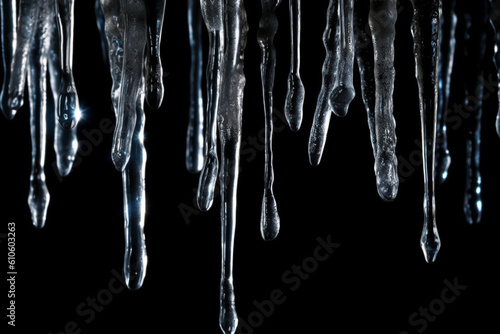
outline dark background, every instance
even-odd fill
[[[249,28],[245,68],[247,76],[243,122],[241,171],[238,192],[238,220],[236,232],[234,274],[237,309],[242,325],[239,333],[287,333],[299,331],[330,333],[382,332],[387,333],[451,333],[467,329],[475,333],[490,333],[497,323],[499,290],[496,272],[499,257],[498,196],[500,143],[494,125],[497,109],[496,90],[484,102],[481,166],[484,214],[480,224],[469,226],[462,211],[465,174],[465,123],[449,128],[449,142],[452,159],[448,180],[436,188],[437,222],[443,245],[434,265],[425,262],[419,243],[423,219],[423,183],[420,154],[420,120],[410,24],[412,12],[411,1],[400,1],[397,25],[394,104],[398,141],[397,156],[416,163],[401,183],[398,196],[393,203],[383,202],[377,194],[366,114],[361,100],[357,67],[355,71],[356,96],[345,119],[333,116],[322,162],[317,168],[309,165],[307,153],[308,138],[320,85],[324,50],[322,41],[327,1],[303,1],[302,50],[301,74],[306,90],[303,124],[300,130],[294,133],[277,117],[274,138],[275,193],[281,219],[281,233],[274,242],[262,241],[259,226],[264,164],[263,137],[264,120],[259,71],[260,52],[256,40],[260,9],[258,1],[246,1]],[[186,171],[184,159],[189,100],[189,48],[185,1],[168,1],[162,40],[162,55],[165,74],[165,97],[160,110],[146,110],[147,186],[146,238],[149,262],[146,279],[140,291],[129,291],[116,281],[114,273],[121,272],[124,246],[121,177],[112,164],[110,154],[112,134],[107,134],[61,183],[53,169],[54,160],[52,125],[47,138],[46,175],[51,198],[45,229],[37,231],[31,224],[27,202],[30,168],[29,110],[27,101],[13,121],[0,120],[2,169],[0,181],[2,234],[8,222],[16,222],[17,264],[17,329],[32,333],[60,333],[73,326],[85,333],[114,333],[139,328],[138,332],[219,333],[220,225],[220,195],[209,212],[200,213],[193,201],[199,177]],[[98,129],[101,119],[115,119],[110,106],[110,76],[101,54],[92,1],[76,1],[74,74],[84,115],[78,127],[81,140],[83,130]],[[288,2],[282,2],[277,12],[281,24],[275,42],[278,51],[275,86],[275,106],[282,114],[289,66],[289,37]],[[289,272],[296,265],[309,264],[319,238],[341,244],[337,250],[303,279]],[[464,103],[461,76],[466,65],[461,57],[463,28],[459,22],[457,52],[450,105]],[[430,306],[446,305],[432,321],[408,322],[412,314]],[[452,303],[440,304],[446,281],[466,287]],[[107,303],[92,315],[77,309],[89,311],[88,300],[99,297]],[[284,296],[269,309],[270,295],[278,289]],[[492,62],[488,61],[486,75],[497,81]],[[493,48],[489,31],[489,60]],[[256,305],[268,305],[265,313]],[[109,293],[110,282],[117,293]]]

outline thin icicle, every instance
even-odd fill
[[[322,80],[321,89],[318,95],[314,117],[309,139],[308,151],[310,164],[315,166],[320,163],[327,137],[332,110],[329,103],[329,92],[333,90],[335,70],[335,65],[337,61],[337,54],[335,46],[335,40],[338,28],[338,17],[337,10],[338,0],[330,0],[326,16],[326,26],[323,35],[323,41],[326,53],[322,69]]]
[[[222,255],[221,260],[222,264],[220,294],[220,314],[219,323],[223,332],[227,334],[236,332],[238,321],[235,305],[235,299],[233,281],[233,257],[234,239],[236,224],[237,188],[239,168],[244,87],[246,82],[244,71],[244,56],[248,27],[245,8],[242,0],[227,0],[225,8],[225,38],[226,44],[222,74],[222,86],[218,119],[221,148],[220,190],[221,196],[221,231]]]
[[[284,111],[285,109],[285,116],[292,131],[299,131],[302,122],[303,112],[303,106],[305,94],[304,86],[300,76],[301,24],[301,0],[289,0],[290,34],[291,32],[291,52],[290,69],[288,77],[288,87]]]
[[[412,0],[414,10],[411,30],[413,35],[416,70],[416,77],[418,85],[422,136],[424,191],[424,223],[420,242],[426,261],[430,263],[435,261],[441,245],[435,218],[435,175],[434,171],[435,161],[437,104],[438,100],[438,68],[440,37],[441,13],[441,0]]]
[[[146,2],[148,5],[147,10],[147,38],[146,67],[145,75],[146,83],[146,101],[150,108],[157,109],[161,107],[164,95],[163,72],[161,53],[161,41],[163,24],[166,4],[166,0],[151,0]]]
[[[498,86],[497,93],[498,108],[495,125],[496,131],[498,136],[500,136],[500,0],[490,0],[491,8],[490,21],[495,33],[495,46],[494,63],[496,67],[497,71]]]
[[[448,103],[450,94],[451,76],[453,67],[456,41],[455,34],[457,23],[457,17],[455,13],[456,0],[448,0],[443,3],[442,16],[442,35],[440,48],[439,69],[439,97],[437,119],[436,165],[436,181],[441,184],[446,180],[448,173],[448,169],[451,162],[451,157],[448,149],[447,130],[447,126],[445,121],[445,117],[448,107]]]
[[[399,184],[398,171],[397,167],[398,163],[395,152],[396,144],[396,134],[395,129],[396,123],[393,114],[393,95],[395,74],[394,63],[394,53],[395,25],[397,17],[397,13],[396,0],[371,0],[369,16],[369,23],[372,34],[374,54],[375,96],[374,119],[376,140],[375,171],[378,193],[383,200],[391,201],[396,197]]]
[[[262,201],[261,218],[261,234],[264,240],[272,240],[276,238],[279,232],[280,226],[280,220],[273,190],[274,175],[273,162],[272,142],[273,124],[273,90],[275,74],[276,56],[276,51],[273,42],[275,36],[278,28],[278,20],[276,16],[275,11],[281,0],[261,0],[262,11],[257,38],[261,49],[261,65],[260,63],[265,123],[265,159],[264,182],[264,192]]]
[[[205,114],[206,115],[205,146],[206,151],[204,165],[199,180],[199,184],[197,194],[197,204],[201,211],[205,211],[209,210],[213,202],[215,188],[219,166],[217,151],[217,119],[221,87],[221,81],[224,47],[225,43],[224,38],[224,0],[200,0],[201,4],[202,16],[208,31],[209,37],[209,49],[208,60],[206,69],[207,85],[207,104]]]
[[[333,111],[337,116],[342,117],[346,115],[350,104],[355,96],[355,90],[353,84],[354,51],[353,30],[353,18],[354,0],[340,0],[338,3],[338,17],[336,33],[336,46],[337,57],[335,67],[335,81],[333,89],[329,94],[330,104]]]
[[[32,151],[32,162],[30,180],[30,189],[28,199],[33,225],[38,228],[43,228],[45,224],[50,195],[46,186],[44,168],[46,147],[46,130],[47,126],[46,122],[47,100],[47,66],[50,43],[50,25],[53,24],[53,12],[50,11],[50,1],[44,0],[40,0],[35,2],[37,17],[34,17],[34,22],[32,27],[34,28],[32,41],[28,48],[27,59],[28,60],[27,67],[28,90],[30,107],[30,124]],[[16,52],[24,52],[24,49],[17,49]]]
[[[186,150],[186,167],[189,172],[194,173],[200,172],[203,167],[205,150],[204,145],[204,105],[202,89],[203,58],[202,37],[202,21],[200,2],[199,0],[188,0],[188,26],[191,58],[190,69],[190,95],[189,118],[187,131]]]
[[[1,45],[3,69],[3,84],[0,93],[0,108],[7,119],[12,119],[14,113],[9,105],[8,85],[11,79],[11,65],[13,58],[16,45],[17,35],[17,11],[16,0],[2,0],[0,3],[0,23]]]
[[[467,222],[471,224],[478,223],[481,219],[482,212],[480,160],[481,130],[482,109],[484,88],[483,82],[486,47],[486,29],[489,21],[488,0],[479,0],[472,3],[465,4],[465,13],[464,17],[466,29],[465,45],[464,49],[465,62],[470,65],[464,69],[465,77],[465,107],[472,117],[466,117],[465,122],[467,127],[466,142],[466,177],[464,199],[464,212]]]

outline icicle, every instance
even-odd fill
[[[28,62],[27,65],[28,88],[30,108],[30,124],[32,151],[32,163],[30,179],[30,189],[28,199],[33,225],[38,228],[43,228],[45,224],[47,211],[50,199],[50,195],[46,186],[44,168],[46,144],[46,135],[47,87],[47,65],[48,53],[50,45],[50,26],[53,22],[54,18],[49,10],[50,2],[46,0],[40,0],[35,2],[37,16],[33,18],[33,37],[26,54]],[[24,53],[24,49],[16,49],[16,58],[19,51]],[[28,14],[21,11],[21,15]],[[20,30],[24,29],[20,23]]]
[[[205,113],[206,117],[205,149],[206,151],[204,165],[200,175],[197,196],[197,205],[202,211],[206,211],[212,206],[218,171],[217,140],[217,118],[219,105],[224,47],[224,0],[201,0],[201,4],[202,16],[208,31],[209,37],[209,49],[208,60],[206,69],[207,85],[207,104]]]
[[[50,78],[51,89],[53,98],[55,127],[54,125],[54,141],[53,145],[56,153],[56,163],[58,171],[61,176],[67,176],[71,170],[78,149],[77,126],[68,128],[60,126],[57,121],[59,108],[58,108],[60,93],[60,89],[62,70],[60,36],[60,31],[57,22],[58,19],[55,15],[54,22],[51,26],[50,45],[48,59],[48,66]]]
[[[220,189],[221,193],[221,209],[222,263],[220,297],[220,316],[219,323],[222,330],[225,334],[234,333],[237,328],[238,319],[235,307],[235,300],[233,282],[233,259],[234,237],[236,225],[237,187],[239,172],[239,162],[243,105],[243,97],[246,80],[244,72],[244,56],[248,27],[245,8],[242,0],[228,0],[224,8],[225,18],[225,27],[224,32],[226,44],[222,74],[222,85],[218,120],[221,149]]]
[[[94,12],[96,17],[96,22],[98,30],[100,36],[101,48],[104,63],[109,67],[109,49],[108,44],[106,40],[105,25],[105,20],[104,13],[103,13],[101,5],[100,0],[95,0]]]
[[[355,96],[355,92],[353,84],[354,43],[353,40],[353,14],[354,0],[340,0],[338,4],[338,17],[336,33],[336,47],[337,57],[335,67],[335,81],[333,89],[329,94],[330,105],[334,113],[338,116],[342,117],[347,114],[349,105]]]
[[[315,166],[320,163],[326,141],[331,115],[331,109],[328,98],[329,92],[333,90],[335,70],[335,65],[337,61],[337,53],[335,49],[335,38],[338,28],[338,23],[337,6],[338,0],[330,0],[326,16],[326,26],[323,35],[323,41],[326,53],[322,69],[322,80],[321,89],[318,96],[314,117],[309,139],[308,151],[310,164]]]
[[[412,0],[414,10],[411,28],[413,36],[416,67],[416,77],[418,85],[419,95],[422,135],[424,190],[424,223],[420,243],[427,262],[434,262],[441,245],[435,218],[435,181],[434,164],[436,140],[436,118],[438,98],[438,69],[441,15],[441,0]]]
[[[2,89],[0,93],[0,108],[7,119],[11,119],[14,115],[14,111],[12,111],[9,105],[8,85],[11,79],[11,65],[13,58],[16,45],[17,35],[17,9],[15,0],[2,0],[0,3],[0,23],[1,45],[2,51],[3,73],[4,75]]]
[[[65,128],[72,128],[76,126],[80,118],[79,101],[72,70],[73,57],[74,5],[74,0],[57,0],[57,4],[56,8],[58,16],[57,22],[61,33],[61,52],[62,68],[60,88],[60,94],[58,106],[58,115],[57,119],[60,125]]]
[[[372,36],[368,20],[369,16],[369,6],[366,6],[366,0],[356,0],[354,7],[354,11],[353,15],[354,21],[354,46],[356,59],[360,75],[361,93],[362,99],[366,110],[372,148],[374,157],[376,157],[377,151],[377,138],[375,130],[375,97],[374,54]]]
[[[275,11],[281,0],[261,0],[262,14],[260,20],[257,38],[261,49],[261,75],[263,98],[265,121],[265,159],[264,182],[264,191],[262,203],[261,218],[261,233],[264,240],[272,240],[276,238],[279,232],[280,226],[280,222],[275,197],[273,191],[274,174],[273,163],[272,141],[273,125],[273,90],[275,73],[276,57],[276,51],[273,42],[275,36],[278,28],[278,20],[276,16]]]
[[[466,117],[465,122],[467,127],[466,144],[466,179],[464,199],[464,211],[466,219],[470,224],[477,223],[481,220],[482,209],[481,190],[480,157],[481,131],[482,106],[484,86],[483,82],[486,47],[486,31],[488,20],[487,0],[481,0],[473,2],[475,4],[467,3],[465,11],[466,33],[464,52],[466,64],[471,64],[465,68],[465,109],[470,112],[472,117]]]
[[[148,30],[147,38],[148,44],[146,56],[146,71],[145,76],[147,88],[146,93],[146,100],[148,105],[153,109],[157,109],[161,106],[164,94],[163,75],[163,71],[161,57],[161,40],[166,1],[167,0],[153,0],[148,1],[147,14],[147,32]]]
[[[457,23],[457,18],[455,11],[456,0],[443,1],[442,18],[442,35],[440,48],[439,69],[439,94],[437,120],[436,164],[436,179],[438,183],[442,183],[446,180],[451,160],[450,153],[448,149],[447,138],[447,128],[445,120],[445,115],[447,111],[450,92],[451,76],[453,67],[456,41],[455,34]]]
[[[143,1],[123,1],[100,0],[105,19],[105,29],[109,51],[110,69],[113,82],[112,93],[113,105],[118,122],[127,121],[129,127],[122,127],[123,135],[130,141],[128,153],[130,158],[123,166],[122,173],[124,201],[125,241],[124,272],[127,286],[134,291],[142,286],[146,271],[147,259],[144,231],[145,201],[145,174],[146,152],[143,145],[144,111],[144,70],[145,57],[144,52],[146,45],[147,32],[146,19],[146,7]],[[120,130],[115,129],[115,138],[121,134]]]
[[[187,170],[193,173],[199,173],[203,167],[204,161],[204,138],[203,134],[204,128],[204,110],[202,88],[202,75],[203,59],[202,36],[202,21],[200,4],[200,0],[188,0],[188,18],[189,38],[191,51],[190,86],[190,101],[186,148],[186,166]]]
[[[284,109],[286,118],[292,131],[298,131],[301,125],[303,113],[303,106],[305,91],[300,75],[300,57],[301,25],[301,0],[289,0],[290,34],[291,32],[291,54],[290,69],[288,77],[288,87],[285,105]]]
[[[396,0],[391,0],[387,1],[371,0],[369,16],[369,23],[372,34],[374,54],[375,96],[374,119],[376,140],[375,171],[378,193],[383,200],[391,201],[396,197],[398,189],[399,183],[397,164],[398,163],[395,151],[396,144],[395,121],[393,115],[393,96],[395,72],[394,65],[394,51],[395,25],[397,17]]]
[[[499,137],[500,135],[500,48],[500,0],[490,0],[491,6],[491,10],[490,21],[495,33],[495,44],[494,63],[497,70],[498,87],[497,91],[498,97],[497,99],[498,103],[498,108],[495,125],[496,131]]]
[[[21,0],[19,4],[19,14],[16,47],[11,67],[11,74],[8,92],[8,103],[11,110],[6,116],[8,119],[12,119],[15,115],[18,109],[20,109],[24,103],[24,94],[30,48],[32,44],[36,29],[37,22],[39,15],[39,2],[34,0]]]

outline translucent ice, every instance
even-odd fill
[[[441,17],[441,0],[412,0],[414,12],[411,27],[414,43],[415,62],[416,68],[415,72],[418,85],[422,137],[424,190],[424,223],[420,243],[427,262],[434,262],[439,251],[441,244],[436,223],[435,214],[435,175],[434,171],[435,163],[436,131],[436,126],[438,95],[438,69]]]
[[[224,10],[225,24],[224,32],[226,44],[223,64],[221,81],[222,85],[218,118],[219,133],[221,146],[221,166],[220,175],[221,211],[222,263],[220,297],[220,314],[219,323],[222,330],[225,334],[233,333],[237,330],[238,319],[235,307],[235,302],[233,282],[233,257],[234,237],[236,225],[237,187],[239,172],[239,166],[243,104],[243,97],[246,80],[244,72],[244,57],[248,28],[246,13],[242,0],[232,0],[226,2]]]
[[[190,48],[191,53],[190,84],[190,95],[189,118],[187,131],[186,154],[186,166],[187,170],[193,173],[200,172],[203,167],[204,161],[204,110],[204,105],[202,89],[203,58],[202,31],[202,21],[200,2],[199,0],[188,0],[188,24]]]
[[[373,0],[371,2],[369,16],[369,24],[372,34],[374,54],[375,98],[374,115],[375,134],[376,138],[375,171],[378,192],[381,198],[387,201],[393,200],[397,194],[399,183],[397,164],[398,162],[395,152],[396,144],[395,120],[393,114],[393,96],[395,72],[394,65],[394,51],[395,25],[397,17],[396,0],[383,1]]]
[[[328,100],[329,92],[333,90],[335,69],[335,65],[337,61],[337,53],[335,47],[335,38],[338,28],[338,19],[337,8],[338,0],[330,0],[326,15],[326,26],[323,35],[323,41],[326,53],[322,69],[322,80],[321,89],[318,96],[316,106],[313,122],[311,129],[308,148],[309,160],[312,165],[317,165],[320,163],[326,141],[332,111]]]
[[[11,119],[15,113],[11,109],[8,102],[9,97],[8,92],[8,85],[10,81],[11,73],[11,65],[16,45],[17,33],[17,9],[15,0],[2,0],[0,3],[0,23],[1,45],[3,69],[3,73],[4,75],[2,88],[0,94],[0,108],[7,119]]]
[[[500,101],[500,40],[500,0],[490,0],[491,6],[490,22],[494,30],[495,35],[495,49],[494,62],[497,70],[498,88],[499,86],[498,93],[498,101]],[[497,133],[500,137],[500,102],[499,105],[499,109],[497,113],[495,125]]]
[[[225,41],[224,40],[224,0],[201,0],[202,17],[208,30],[209,38],[209,47],[208,60],[206,68],[207,86],[207,103],[205,115],[206,124],[205,131],[205,159],[203,168],[200,175],[197,196],[197,204],[200,209],[204,211],[208,210],[212,206],[219,165],[217,150],[217,123],[221,86],[221,81],[223,58]]]
[[[279,232],[280,226],[280,221],[273,189],[274,176],[272,144],[273,122],[273,90],[275,73],[276,57],[276,51],[273,42],[275,36],[278,28],[278,20],[275,13],[276,8],[279,4],[281,0],[261,0],[262,13],[261,15],[257,37],[261,50],[261,66],[260,64],[265,121],[265,159],[264,182],[264,191],[262,203],[261,218],[261,231],[262,237],[266,240],[271,240],[275,239]]]
[[[301,125],[303,114],[303,107],[305,91],[300,74],[300,57],[301,25],[301,0],[289,0],[290,34],[291,32],[291,52],[290,69],[288,77],[288,87],[284,111],[285,109],[285,116],[292,131],[298,131]]]

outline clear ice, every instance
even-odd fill
[[[0,26],[2,54],[3,72],[4,74],[2,88],[0,94],[0,108],[7,119],[12,119],[14,115],[14,111],[10,108],[9,101],[8,87],[11,76],[11,65],[17,40],[17,11],[16,0],[2,0],[0,3]]]
[[[418,85],[420,113],[421,119],[424,190],[424,202],[423,206],[424,216],[423,228],[420,242],[426,261],[430,263],[434,262],[439,251],[441,244],[436,223],[435,210],[435,168],[436,126],[438,98],[438,63],[439,55],[441,16],[441,0],[412,0],[414,12],[411,27],[414,42],[415,64],[415,72]]]
[[[258,42],[261,49],[261,75],[265,123],[265,159],[264,182],[264,192],[262,202],[261,219],[260,223],[261,229],[261,234],[264,240],[272,240],[276,238],[279,232],[280,226],[280,220],[273,190],[274,174],[272,145],[273,123],[273,89],[275,76],[276,52],[273,42],[275,36],[278,28],[278,20],[275,11],[281,0],[261,0],[261,6],[262,10],[257,37]]]
[[[290,36],[291,34],[291,54],[290,67],[287,84],[288,83],[287,93],[284,110],[287,121],[292,131],[299,131],[302,122],[303,112],[303,106],[305,94],[305,89],[300,75],[301,27],[301,0],[289,0]]]
[[[144,106],[146,92],[145,65],[145,51],[147,36],[147,24],[146,5],[144,1],[137,1],[125,0],[119,1],[101,0],[101,7],[105,20],[105,31],[109,52],[109,61],[112,80],[112,97],[113,105],[117,119],[117,125],[115,129],[112,157],[117,169],[122,172],[124,207],[124,229],[125,241],[124,264],[123,269],[126,283],[129,289],[134,290],[139,289],[142,285],[146,274],[147,258],[144,232],[145,214],[145,175],[146,153],[144,145],[144,125],[145,121]],[[126,148],[127,159],[123,159],[116,153],[125,153],[120,148]]]
[[[219,162],[217,152],[217,120],[220,101],[222,68],[224,57],[225,42],[224,37],[224,0],[200,0],[202,17],[208,31],[209,43],[208,59],[206,67],[207,87],[207,103],[205,111],[205,158],[203,167],[199,178],[199,182],[197,194],[197,204],[201,211],[205,211],[209,210],[213,202],[215,188],[219,166]]]
[[[189,172],[196,173],[200,172],[203,167],[204,161],[204,110],[204,105],[202,89],[203,57],[202,32],[202,26],[203,22],[201,14],[201,9],[199,0],[188,0],[188,26],[191,57],[190,80],[190,95],[189,118],[187,130],[186,149],[186,167]]]
[[[495,49],[494,56],[494,63],[497,70],[498,88],[498,101],[500,101],[500,40],[500,0],[490,0],[491,9],[490,18],[491,25],[494,30]],[[499,108],[497,113],[495,125],[497,134],[500,136],[500,103]]]

